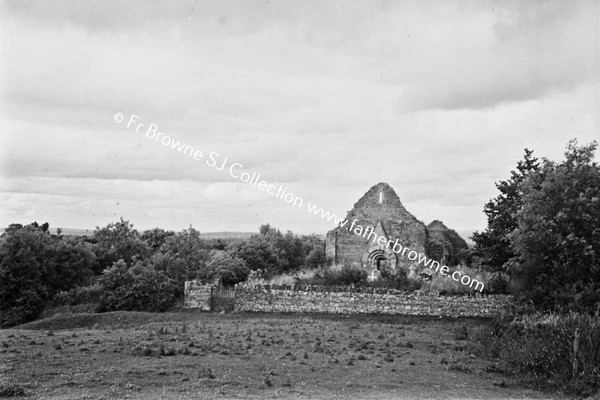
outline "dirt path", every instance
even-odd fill
[[[250,314],[218,315],[199,313],[148,314],[143,313],[113,313],[101,315],[72,315],[29,324],[26,328],[0,331],[0,385],[18,387],[33,399],[315,399],[564,399],[565,395],[540,392],[524,388],[494,372],[493,362],[473,356],[466,341],[455,339],[457,330],[463,326],[469,331],[475,330],[483,322],[471,320],[439,320],[398,317],[348,317]]]

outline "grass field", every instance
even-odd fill
[[[326,399],[515,399],[566,398],[558,394],[549,394],[522,387],[496,373],[493,362],[471,354],[464,336],[485,322],[477,320],[454,320],[410,317],[255,314],[216,314],[188,312],[158,314],[130,312],[116,312],[103,314],[68,314],[56,316],[0,332],[0,398],[24,393],[27,399],[259,399]]]

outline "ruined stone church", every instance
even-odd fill
[[[428,227],[414,216],[404,207],[395,191],[386,183],[379,183],[367,191],[347,214],[346,221],[352,221],[357,220],[356,224],[366,229],[374,229],[377,236],[387,239],[396,240],[404,246],[421,254],[425,254],[429,236]],[[395,253],[391,248],[378,244],[375,237],[369,239],[356,234],[350,230],[349,225],[339,226],[327,233],[325,242],[326,246],[326,257],[334,263],[364,268],[372,279],[385,270],[394,273],[400,268],[405,269],[410,276],[418,272],[417,262]],[[440,221],[435,221],[430,225],[439,233],[440,225],[450,231]],[[464,248],[468,248],[465,241],[461,239],[464,244]],[[449,252],[445,251],[443,258]]]

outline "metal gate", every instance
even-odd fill
[[[235,305],[235,289],[231,288],[217,287],[212,287],[211,292],[210,308],[211,312],[233,312]]]

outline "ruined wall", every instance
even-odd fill
[[[459,236],[457,232],[445,226],[444,223],[438,220],[433,220],[427,227],[428,235],[426,247],[428,252],[428,256],[438,261],[443,265],[451,267],[459,265],[465,262],[469,251],[468,244],[463,238]]]
[[[196,281],[186,281],[184,288],[184,308],[195,308],[199,309],[203,311],[210,311],[210,303],[212,287],[211,285],[203,285]]]
[[[443,296],[414,293],[408,294],[391,290],[386,293],[378,293],[372,289],[364,292],[337,292],[271,289],[258,287],[256,288],[241,288],[236,291],[235,311],[244,312],[284,312],[307,313],[317,312],[343,314],[388,314],[434,316],[463,317],[492,317],[508,313],[511,308],[512,296],[507,295]]]
[[[492,317],[509,313],[512,307],[512,295],[491,295],[485,296],[475,292],[471,295],[451,296],[442,296],[420,292],[407,293],[391,289],[312,286],[300,289],[276,289],[259,286],[254,287],[242,285],[235,289],[235,312],[283,312],[310,313],[314,312],[344,314],[388,314],[463,317]],[[185,284],[185,307],[209,311],[210,305],[211,287],[191,281]]]

